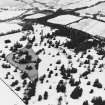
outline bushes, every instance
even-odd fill
[[[33,82],[30,81],[27,86],[27,89],[25,89],[23,101],[27,104],[28,104],[29,99],[33,96],[35,95],[35,91],[37,80],[36,80]]]
[[[26,68],[24,69],[28,70],[32,70],[33,69],[31,65],[26,65]]]
[[[99,81],[99,79],[96,79],[93,85],[93,86],[98,88],[102,88],[102,85]]]
[[[105,105],[105,101],[104,99],[103,101],[101,96],[97,97],[95,97],[90,101],[94,104],[92,105]]]
[[[8,64],[4,64],[4,62],[1,66],[3,67],[1,68],[10,68],[12,67]]]
[[[87,100],[83,102],[83,105],[89,105],[88,101]]]
[[[26,55],[26,57],[24,58],[20,58],[19,63],[19,64],[23,64],[28,63],[30,62],[32,57],[30,56],[32,55]]]
[[[23,86],[24,88],[27,83],[27,80],[24,80],[23,82]]]
[[[19,91],[21,90],[21,87],[15,87],[17,88],[14,90]]]
[[[19,50],[19,51],[14,54],[13,55],[13,59],[16,63],[23,64],[29,63],[31,61],[32,57],[31,54],[30,56],[28,51]]]
[[[18,85],[19,81],[17,80],[13,82],[12,82],[11,86],[14,86]]]
[[[5,41],[6,44],[11,43],[11,40],[7,39]]]
[[[0,56],[0,57],[5,59],[5,57],[6,57],[4,53]]]
[[[63,81],[64,80],[60,80],[56,88],[57,92],[60,92],[65,93],[66,91],[66,87]]]
[[[22,79],[26,79],[28,76],[29,75],[25,72],[23,72],[21,76]]]
[[[20,48],[24,46],[18,42],[17,41],[14,45],[15,48]]]
[[[78,86],[77,86],[72,92],[70,96],[72,99],[79,99],[77,98],[81,97],[83,90],[83,89]]]
[[[26,25],[25,23],[22,29],[22,31],[30,30],[34,31],[34,30],[31,23],[27,23]]]
[[[29,43],[33,43],[35,40],[35,36],[34,36],[31,38],[28,37],[28,41]]]
[[[10,51],[14,52],[18,50],[16,49],[23,47],[23,45],[18,42],[16,42],[10,49]]]
[[[27,45],[25,47],[28,49],[32,48],[32,43],[27,43]]]
[[[20,41],[24,41],[28,38],[26,36],[22,36],[20,39]]]

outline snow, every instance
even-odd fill
[[[3,20],[15,17],[23,13],[24,11],[21,10],[17,11],[13,11],[7,10],[9,11],[4,11],[0,12],[0,20]]]
[[[40,18],[46,16],[45,14],[41,13],[36,13],[38,14],[31,15],[26,17],[25,19],[35,19]]]
[[[97,35],[103,37],[105,37],[105,33],[104,35],[105,31],[105,23],[104,22],[96,21],[98,20],[88,19],[84,19],[82,20],[77,23],[71,24],[67,26],[70,27],[80,30],[81,30],[90,34],[94,36]]]
[[[105,15],[104,17],[98,16],[97,15],[97,19],[105,21]]]
[[[61,49],[52,47],[50,48],[48,48],[48,44],[47,41],[50,40],[51,40],[53,44],[53,39],[45,38],[44,39],[42,43],[35,46],[32,47],[34,51],[44,48],[44,53],[40,53],[39,56],[42,60],[39,66],[38,73],[39,78],[45,74],[46,76],[43,85],[39,80],[36,89],[36,96],[32,97],[30,101],[29,100],[29,105],[41,105],[45,104],[46,105],[50,104],[55,105],[59,102],[57,100],[61,95],[63,98],[62,105],[66,105],[66,102],[68,102],[68,104],[75,105],[81,104],[82,105],[84,100],[89,100],[90,105],[92,105],[91,100],[94,96],[102,96],[103,99],[105,99],[105,94],[103,91],[103,90],[105,87],[104,79],[105,73],[104,69],[103,72],[98,72],[101,70],[97,67],[102,63],[105,64],[105,58],[102,60],[100,60],[96,67],[95,70],[95,72],[92,72],[89,74],[87,79],[81,78],[80,77],[81,74],[88,70],[88,67],[93,68],[95,59],[96,60],[99,60],[100,57],[101,59],[101,55],[98,55],[95,49],[93,48],[86,52],[87,53],[83,55],[83,58],[81,58],[83,52],[81,52],[77,54],[70,49],[62,47],[62,49],[66,49],[67,55],[71,55],[70,64],[68,63],[69,61],[64,53],[62,53]],[[79,99],[75,100],[71,98],[70,97],[70,93],[74,90],[75,86],[74,87],[69,84],[69,80],[66,81],[65,84],[67,81],[66,88],[67,89],[65,95],[62,93],[57,93],[56,90],[57,82],[58,84],[59,80],[63,80],[65,81],[60,73],[60,68],[63,63],[68,69],[68,67],[73,68],[71,67],[77,68],[77,73],[75,74],[71,74],[75,81],[79,81],[79,78],[81,82],[79,86],[83,89],[83,91],[82,95]],[[45,34],[47,34],[46,31],[43,31],[43,34],[41,34],[42,32],[40,31],[48,28],[48,29],[50,28],[46,26],[42,26],[38,25],[34,31],[36,38],[37,36],[35,43],[34,44],[39,42],[40,43],[40,37],[37,37],[42,35],[46,36]],[[102,83],[103,87],[102,89],[95,88],[92,86],[94,82],[97,77],[101,83]],[[38,101],[38,96],[41,95],[43,96],[44,92],[44,91],[48,91],[49,96],[47,100]],[[91,61],[90,65],[85,65],[84,62],[89,54],[93,56],[93,60]],[[69,40],[64,37],[60,37],[56,36],[55,39],[55,41],[62,43],[67,40]],[[53,73],[51,78],[47,78],[48,74],[47,68],[50,68],[48,69],[53,70]],[[56,62],[59,58],[62,62],[61,65],[57,65]],[[94,89],[94,93],[93,94],[89,94],[90,89]],[[88,86],[87,87],[87,82],[90,81],[92,85]],[[58,75],[56,78],[53,74],[58,73]],[[60,55],[61,56],[58,56],[56,55],[59,51]],[[49,87],[51,84],[52,88],[50,91]],[[83,63],[83,64],[80,68],[79,65],[81,63]],[[46,80],[49,80],[49,83],[46,83]],[[57,70],[54,70],[55,67],[57,67]],[[52,55],[55,55],[55,56],[56,57],[52,57]],[[45,43],[47,44],[45,47],[44,44]],[[51,33],[50,29],[48,32]],[[52,64],[52,66],[48,66],[51,64]],[[105,65],[104,65],[103,70],[105,66]],[[80,59],[79,60],[79,61],[76,60]],[[36,33],[35,31],[36,29]],[[87,23],[88,25],[88,22]]]
[[[35,52],[39,51],[40,49],[44,49],[44,51],[43,51],[38,55],[41,60],[38,70],[38,76],[39,78],[45,74],[46,75],[46,79],[45,77],[43,84],[38,80],[37,86],[36,89],[36,94],[29,100],[29,104],[27,105],[49,105],[47,104],[57,105],[58,101],[58,99],[61,95],[63,97],[62,104],[60,105],[67,105],[66,101],[67,103],[71,105],[76,105],[80,104],[82,105],[83,101],[87,100],[87,98],[90,102],[91,100],[94,96],[102,96],[103,99],[105,99],[105,92],[103,92],[105,87],[105,79],[104,81],[105,73],[104,68],[105,68],[105,56],[103,60],[99,60],[100,57],[101,59],[101,55],[98,55],[95,49],[94,48],[90,49],[90,52],[87,51],[86,54],[84,54],[82,53],[84,52],[76,53],[72,50],[69,48],[63,46],[63,43],[67,43],[65,42],[70,41],[68,38],[64,37],[56,36],[52,36],[53,38],[45,37],[49,34],[52,35],[52,33],[56,30],[51,28],[50,27],[38,24],[36,26],[35,24],[33,25],[34,29],[34,33],[32,33],[29,35],[27,36],[31,39],[35,36],[35,41],[33,44],[32,48],[34,51]],[[70,73],[75,80],[75,81],[79,81],[79,78],[81,82],[79,86],[83,89],[83,93],[81,97],[79,99],[75,100],[71,98],[70,99],[70,94],[71,94],[75,87],[71,86],[69,82],[69,80],[65,80],[62,76],[61,71],[60,73],[60,68],[64,63],[65,69],[66,71],[67,69],[65,68],[77,68],[77,73],[75,74]],[[99,22],[95,20],[89,19],[84,19],[79,22],[80,23],[75,23],[67,27],[71,27],[79,29],[90,33],[94,35],[97,34],[102,34],[100,33],[104,32],[104,28],[105,24],[103,22]],[[19,42],[20,37],[25,33],[19,32],[21,33],[12,34],[5,36],[0,37],[0,48],[6,55],[10,53],[9,49],[18,39]],[[1,67],[1,64],[6,62],[2,60],[0,60],[0,76],[3,77],[4,77],[8,70],[17,80],[18,80],[20,85],[22,85],[22,81],[19,76],[20,76],[20,72],[18,70],[18,73],[13,73],[13,71],[15,67],[11,66],[11,68],[6,70]],[[57,20],[53,22],[57,22],[58,19],[58,23],[64,25],[68,23],[68,22],[72,22],[76,21],[77,17],[70,15],[63,15],[52,19],[53,21],[54,19]],[[87,77],[89,77],[87,79],[83,78],[84,77],[80,78],[80,75],[86,71],[90,68],[92,69],[94,65],[94,61],[97,60],[100,62],[96,65],[95,70],[95,71],[90,73]],[[66,91],[65,93],[59,92],[61,93],[57,93],[56,88],[57,85],[60,80],[63,80],[66,85]],[[94,82],[97,78],[99,79],[103,86],[102,89],[95,88],[92,86]],[[43,100],[39,102],[38,101],[38,96],[40,95],[44,96],[43,95],[45,91],[48,91],[48,100],[41,99]],[[88,64],[84,64],[84,62],[89,54],[93,57],[93,60],[89,61],[92,63]],[[8,44],[8,48],[5,48],[5,45],[4,40],[6,40],[7,39],[11,39],[11,43]],[[51,41],[52,45],[58,42],[61,44],[57,47],[59,48],[53,47],[54,46],[49,47],[51,44],[47,42],[50,41]],[[50,78],[48,78],[48,74],[49,72],[47,70],[48,68],[53,71],[52,77]],[[22,91],[17,92],[21,98],[22,97],[24,96],[23,92],[24,90],[22,86]],[[10,85],[12,81],[13,82],[11,79],[11,75],[10,78],[8,80],[4,80]],[[99,64],[103,64],[104,66],[102,69],[103,71],[101,72],[98,71],[102,70],[99,68]],[[93,94],[89,94],[90,89],[94,89],[94,93]],[[89,86],[88,87],[86,83],[89,81],[91,82],[91,85]],[[59,60],[61,60],[61,64],[57,64],[55,63]],[[24,47],[27,43],[27,41],[23,42]],[[71,57],[71,59],[66,58],[69,54]],[[66,54],[63,53],[62,50],[66,50]],[[79,66],[81,62],[83,64],[80,68]],[[50,91],[49,87],[51,84],[52,88]],[[58,73],[58,76],[55,76],[55,73]],[[63,20],[66,16],[66,20],[68,21]],[[57,68],[57,70],[53,70],[56,68]],[[47,83],[46,81],[48,80],[49,82]],[[41,38],[43,38],[42,42],[41,39]],[[81,57],[82,55],[83,54],[83,58]],[[36,43],[37,45],[37,46],[35,45]],[[51,63],[52,65],[52,66],[50,65]],[[21,102],[20,105],[22,105]],[[93,104],[88,104],[91,105]],[[45,45],[46,43],[46,47]]]
[[[19,97],[14,94],[16,93],[12,93],[14,92],[10,90],[9,87],[8,87],[3,83],[4,82],[0,80],[0,100],[1,98],[0,103],[2,105],[25,105],[22,100],[18,98]]]
[[[48,20],[47,22],[57,24],[65,25],[73,22],[81,19],[81,17],[77,17],[72,15],[66,14],[68,15],[61,15],[54,18]]]
[[[66,1],[61,0],[61,3],[60,4],[63,9],[71,9],[80,8],[88,6],[88,7],[102,1],[104,0],[73,0],[75,1],[69,0],[71,1],[65,0]]]
[[[105,13],[105,5],[104,7],[105,3],[100,3],[102,4],[99,4],[95,6],[89,8],[76,11],[77,12],[79,12],[81,16],[82,15],[84,14],[86,16],[88,14],[92,15],[93,14],[100,14],[104,15]]]
[[[13,81],[18,80],[19,81],[19,85],[22,86],[22,81],[23,81],[20,76],[21,76],[20,70],[17,70],[17,72],[14,72],[15,68],[14,66],[10,66],[12,67],[7,69],[3,68],[2,67],[1,65],[4,63],[8,64],[7,63],[7,62],[2,60],[0,57],[0,76],[9,86],[10,86]],[[4,36],[0,36],[0,50],[2,50],[2,54],[1,52],[0,55],[2,55],[4,53],[6,56],[12,52],[9,50],[12,45],[13,47],[14,43],[16,43],[17,40],[19,43],[19,39],[24,35],[21,31],[20,33],[11,34]],[[23,96],[24,88],[20,88],[22,89],[18,92],[16,92],[15,88],[17,87],[11,87],[13,91],[14,90],[22,99],[24,95]],[[12,42],[7,44],[8,48],[5,48],[6,45],[4,41],[8,39],[11,40],[11,41]],[[4,79],[6,76],[7,72],[10,72],[10,74],[8,78],[9,79]],[[21,44],[26,45],[27,41],[22,41],[24,42],[20,42]],[[14,76],[14,79],[11,79],[12,76]]]
[[[18,30],[21,30],[22,28],[20,25],[16,24],[10,24],[5,22],[1,22],[3,23],[0,23],[0,34],[3,34],[1,33],[6,34],[6,33],[16,30],[14,31]]]

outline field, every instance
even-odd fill
[[[0,24],[0,36],[13,33],[18,32],[22,30],[22,27],[19,25],[14,23],[12,24],[4,22],[3,22],[1,23]]]
[[[104,80],[105,74],[105,32],[104,25],[105,27],[104,16],[104,7],[100,9],[104,3],[103,1],[96,0],[93,2],[90,0],[82,0],[72,1],[69,5],[67,0],[64,2],[68,4],[57,10],[56,10],[60,5],[64,1],[60,0],[58,4],[56,5],[54,9],[46,10],[45,11],[40,9],[38,14],[35,9],[28,10],[1,10],[0,15],[0,21],[1,19],[0,26],[0,86],[3,80],[9,88],[5,90],[12,90],[16,97],[20,97],[18,102],[22,101],[22,104],[14,102],[12,103],[7,103],[10,105],[17,105],[21,104],[32,105],[105,105],[105,78]],[[52,4],[51,6],[55,5],[54,2],[48,2],[47,5]],[[9,92],[12,96],[13,96],[11,92]],[[101,11],[99,14],[99,10]],[[89,11],[94,10],[91,12]]]
[[[22,14],[24,11],[20,10],[21,11],[8,10],[6,11],[4,11],[0,12],[0,19],[1,21],[12,18],[16,17]]]

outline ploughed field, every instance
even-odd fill
[[[38,25],[34,25],[34,33],[30,33],[27,37],[26,33],[21,33],[4,36],[0,36],[0,52],[1,50],[0,59],[0,66],[1,64],[0,71],[1,76],[10,86],[23,100],[26,104],[31,105],[87,105],[105,105],[105,78],[104,80],[105,74],[105,45],[104,41],[102,41],[94,39],[89,39],[80,44],[78,47],[72,46],[72,41],[71,39],[64,36],[59,36],[54,33],[56,30],[44,25],[36,24]],[[34,65],[38,64],[37,67]],[[74,40],[73,43],[75,42]]]

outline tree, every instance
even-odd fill
[[[26,65],[26,68],[24,69],[28,70],[32,70],[33,69],[31,65]]]
[[[32,57],[31,54],[30,56],[28,51],[19,50],[18,52],[13,55],[13,59],[16,63],[23,64],[29,63],[31,61]]]
[[[83,90],[83,89],[78,86],[72,91],[72,92],[70,96],[72,99],[77,99],[82,96]]]
[[[2,67],[3,68],[11,68],[10,64],[4,64],[3,62]]]
[[[28,76],[29,75],[25,72],[23,72],[21,76],[22,79],[26,79]]]
[[[15,86],[18,85],[19,81],[18,80],[14,80],[16,81],[12,82],[11,86]]]
[[[90,101],[94,104],[92,105],[105,105],[105,100],[103,100],[101,96],[97,97],[92,97],[94,98]]]
[[[6,44],[11,43],[11,40],[10,39],[6,39],[5,42]]]

